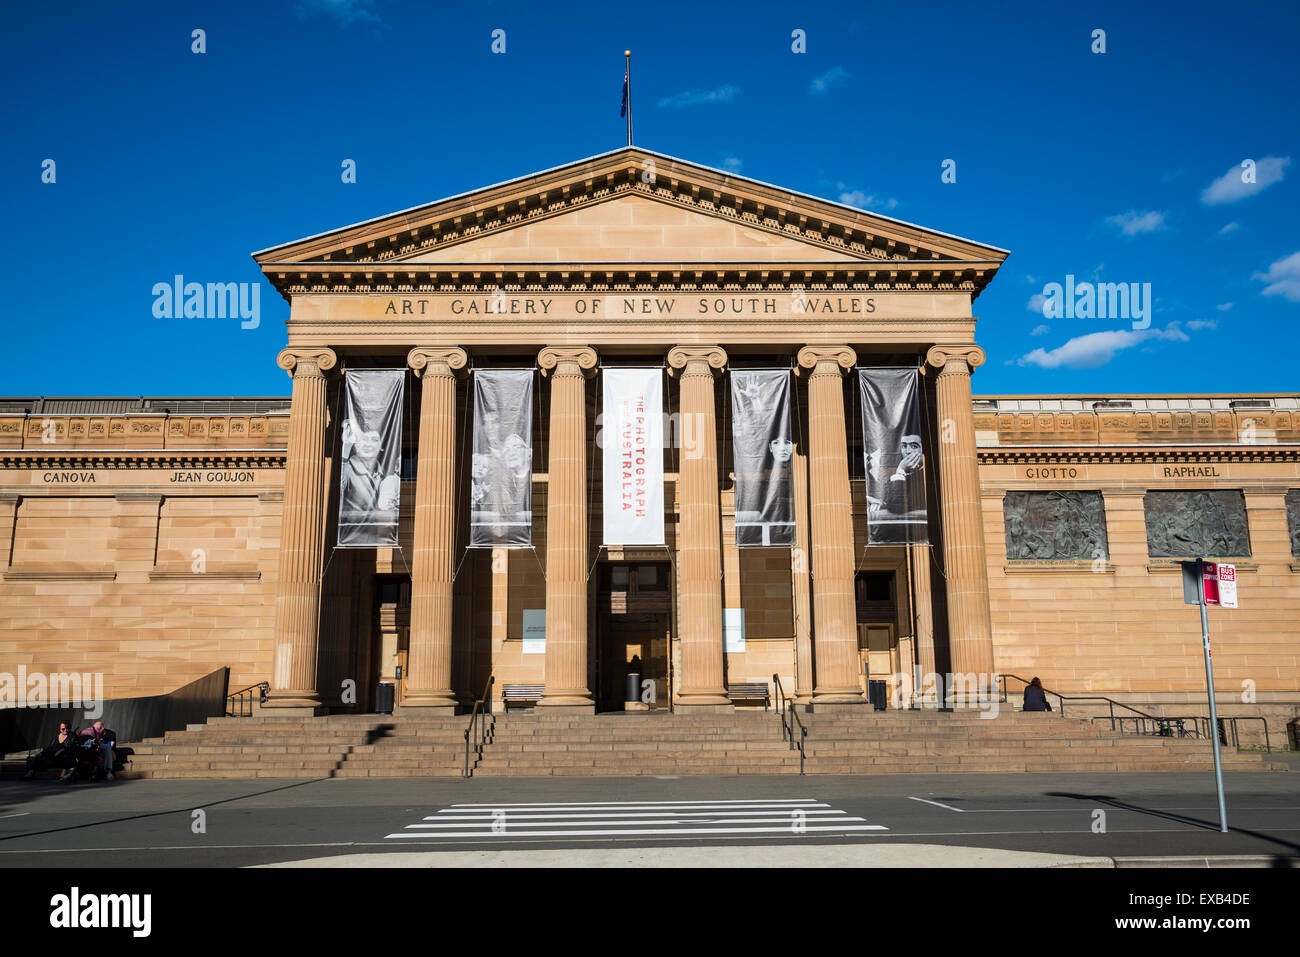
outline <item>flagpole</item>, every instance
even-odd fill
[[[632,113],[631,90],[630,67],[630,50],[625,50],[625,66],[627,81],[627,146],[632,146]]]

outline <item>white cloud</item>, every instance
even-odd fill
[[[1215,308],[1219,311],[1225,312],[1231,310],[1235,304],[1232,301],[1224,303],[1218,304]]]
[[[713,90],[694,89],[663,98],[658,101],[658,107],[665,108],[680,109],[699,105],[720,104],[729,104],[740,94],[740,88],[730,85],[726,85]]]
[[[738,173],[743,169],[743,161],[737,157],[728,157],[723,160],[723,169],[729,172]]]
[[[1199,319],[1188,320],[1187,328],[1196,331],[1204,329],[1217,329],[1217,321],[1213,320]]]
[[[1046,369],[1068,368],[1090,368],[1103,365],[1111,360],[1116,352],[1133,347],[1152,339],[1172,341],[1188,341],[1187,335],[1175,327],[1163,329],[1099,331],[1072,338],[1059,347],[1049,350],[1038,348],[1021,357],[1016,363],[1022,366],[1031,365]]]
[[[1252,277],[1269,283],[1261,292],[1267,296],[1280,295],[1292,302],[1300,302],[1300,250],[1271,264],[1267,273],[1257,273]]]
[[[1040,324],[1033,329],[1029,335],[1035,337],[1050,332],[1050,327],[1045,324]]]
[[[887,198],[865,193],[863,189],[851,188],[843,182],[836,183],[836,189],[840,191],[838,198],[838,202],[862,209],[893,209],[898,206],[898,201],[893,198]]]
[[[1218,235],[1222,236],[1227,235],[1237,230],[1240,225],[1238,221],[1232,221],[1225,225],[1218,231]]]
[[[1044,293],[1037,293],[1032,295],[1027,304],[1027,309],[1032,312],[1035,312],[1041,315],[1045,315],[1044,311],[1044,307],[1046,300]]]
[[[1124,213],[1107,217],[1105,221],[1118,227],[1125,235],[1130,237],[1145,233],[1163,230],[1165,226],[1164,213],[1156,211],[1147,211],[1139,213],[1135,210],[1131,210]]]
[[[809,92],[813,94],[824,94],[834,87],[847,81],[852,76],[844,67],[837,65],[816,77],[810,82]]]
[[[1032,275],[1025,275],[1025,281],[1030,284],[1037,284],[1037,279]]]
[[[382,23],[380,17],[372,11],[373,0],[299,0],[297,11],[301,17],[316,13],[336,17],[343,25],[359,22]]]
[[[1215,180],[1202,192],[1201,202],[1207,205],[1218,205],[1236,202],[1253,195],[1284,179],[1284,171],[1291,162],[1291,157],[1278,157],[1268,156],[1255,162],[1254,183],[1243,182],[1243,176],[1246,172],[1240,164],[1233,166],[1224,174]]]

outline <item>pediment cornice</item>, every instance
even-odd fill
[[[800,242],[808,248],[808,263],[819,262],[819,252],[852,257],[879,269],[924,264],[947,273],[967,264],[981,264],[985,273],[973,290],[977,293],[1008,254],[1003,250],[641,149],[628,148],[255,253],[254,258],[283,295],[291,292],[286,281],[296,267],[345,265],[408,270],[445,269],[445,264],[409,263],[404,261],[620,197],[633,196],[686,209]]]

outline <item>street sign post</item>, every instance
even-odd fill
[[[1207,607],[1210,603],[1237,608],[1235,566],[1198,559],[1194,562],[1182,562],[1185,603],[1198,604],[1200,612],[1210,717],[1210,736],[1212,741],[1221,833],[1228,831],[1223,783],[1219,734],[1208,625]],[[1223,585],[1229,583],[1230,602],[1224,602]]]

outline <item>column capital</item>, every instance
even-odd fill
[[[584,346],[547,346],[538,353],[538,363],[544,374],[554,370],[556,375],[568,374],[573,375],[579,374],[586,375],[596,368],[598,357],[594,349]]]
[[[277,357],[277,365],[288,373],[291,378],[298,373],[305,375],[321,374],[335,367],[337,360],[337,355],[333,350],[326,347],[308,347],[304,348],[290,347],[281,351]]]
[[[933,346],[927,353],[927,363],[941,370],[945,370],[951,362],[963,362],[967,367],[967,375],[986,361],[986,355],[983,349],[975,344],[943,344]],[[963,371],[957,368],[957,372]]]
[[[809,345],[799,350],[797,357],[799,366],[824,373],[832,371],[832,364],[839,366],[837,372],[850,369],[856,362],[857,356],[854,350],[848,346],[817,346]]]
[[[667,360],[672,375],[674,370],[685,370],[685,374],[711,372],[725,368],[728,358],[725,350],[718,346],[677,346],[668,351]]]
[[[407,357],[408,365],[415,373],[417,377],[430,370],[434,375],[450,375],[456,370],[464,368],[467,362],[467,353],[463,349],[456,347],[430,347],[418,346],[410,350]]]

